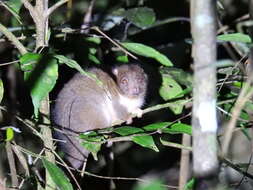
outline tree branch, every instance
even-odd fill
[[[7,142],[6,145],[6,150],[9,164],[11,176],[12,185],[15,187],[18,187],[17,169],[16,168],[15,161],[12,149],[11,150],[11,146],[10,142]]]
[[[218,168],[217,147],[217,142],[216,138],[217,128],[216,105],[216,28],[216,19],[215,10],[216,1],[210,0],[203,1],[201,0],[191,0],[191,21],[193,41],[194,43],[192,52],[194,60],[194,78],[193,101],[193,114],[192,118],[193,136],[193,169],[195,177],[201,180],[208,180],[205,182],[210,182],[210,185],[216,185],[207,177],[215,176]]]
[[[9,31],[8,30],[5,26],[0,23],[0,31],[14,44],[21,54],[23,54],[27,53],[27,50],[26,49],[20,41]]]
[[[98,27],[95,26],[95,27],[90,28],[96,31],[107,39],[122,51],[126,54],[133,58],[133,59],[138,60],[138,58],[132,54],[123,47],[118,43],[112,39],[98,28]]]
[[[179,179],[179,190],[184,190],[184,188],[187,182],[189,176],[190,170],[189,172],[190,164],[190,150],[188,150],[182,149],[181,152],[180,166]],[[187,134],[183,134],[182,137],[182,145],[186,147],[189,147],[191,144],[191,136],[190,136]]]
[[[51,14],[59,7],[65,3],[69,1],[67,0],[61,0],[59,1],[49,8],[46,15],[47,15],[48,18],[50,15]]]
[[[227,126],[226,125],[226,130],[224,136],[224,141],[222,147],[222,156],[226,156],[227,155],[231,139],[232,139],[233,132],[235,128],[236,124],[237,121],[240,116],[241,111],[243,108],[246,102],[252,97],[253,93],[253,89],[251,85],[251,84],[253,80],[253,76],[249,76],[248,80],[247,81],[241,91],[238,98],[232,111],[232,115]]]
[[[29,13],[30,11],[31,16],[33,19],[36,18],[36,13],[35,9],[28,0],[21,0],[21,1],[26,8],[27,10],[28,8]]]
[[[160,104],[144,109],[142,113],[144,114],[155,111],[167,108],[172,107],[176,104],[178,105],[178,103],[168,102],[170,103]],[[111,127],[118,125],[120,125],[124,123],[125,122],[127,122],[122,120],[118,120],[112,124]],[[191,99],[188,99],[183,101],[182,100],[181,105],[186,105],[191,102]],[[137,117],[137,114],[133,114],[132,117],[133,118]]]

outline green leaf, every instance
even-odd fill
[[[89,138],[98,136],[98,133],[95,131],[88,131],[90,132],[82,133],[78,136],[82,139],[88,140]]]
[[[2,79],[0,79],[0,104],[2,100],[4,95],[4,88]]]
[[[252,43],[250,36],[245,34],[239,33],[234,33],[232,34],[228,34],[218,35],[217,38],[219,40],[233,42],[249,43]]]
[[[165,190],[167,189],[163,186],[162,181],[157,179],[158,180],[152,180],[147,183],[140,183],[133,188],[133,190]]]
[[[178,68],[172,67],[161,67],[160,70],[161,75],[164,76],[170,76],[172,78],[178,83],[182,85],[187,86],[187,88],[194,86],[192,85],[193,81],[193,77],[192,74],[189,73],[184,71],[184,70]]]
[[[182,89],[184,90],[176,96],[179,97],[183,96],[192,92],[193,88],[194,87],[187,87],[186,89]]]
[[[89,53],[88,55],[88,59],[92,62],[96,64],[101,64],[100,60],[94,55]]]
[[[11,128],[7,128],[6,131],[6,137],[5,141],[11,141],[14,137],[14,130]]]
[[[22,4],[21,0],[10,0],[2,2],[2,4],[16,19],[21,25],[22,23],[21,19],[19,15],[20,9],[22,5]]]
[[[97,53],[97,49],[95,48],[89,48],[89,53],[95,55]]]
[[[250,120],[250,115],[247,113],[243,111],[241,111],[240,116],[241,119],[248,121]],[[242,123],[245,123],[244,121],[241,121]],[[247,122],[246,123],[247,123]]]
[[[162,122],[158,123],[154,123],[149,125],[144,126],[143,129],[147,131],[155,131],[155,130],[168,127],[170,125],[171,125],[172,122]]]
[[[168,106],[171,111],[176,115],[181,114],[183,110],[184,106],[186,102],[189,102],[189,100],[178,100],[176,101],[175,101]]]
[[[80,65],[75,61],[72,59],[66,57],[62,55],[54,55],[54,57],[60,62],[58,63],[62,63],[65,64],[71,68],[73,68],[80,72],[82,74],[86,76],[95,80],[97,84],[102,86],[102,82],[99,80],[97,78],[93,73],[88,72],[84,71]]]
[[[35,117],[38,117],[39,110],[41,101],[46,97],[53,88],[55,86],[57,78],[58,78],[58,67],[56,59],[55,59],[51,56],[44,56],[37,54],[28,53],[21,57],[20,61],[21,65],[21,69],[25,71],[24,74],[24,78],[28,85],[29,86],[33,104]],[[29,71],[26,70],[29,69],[33,69]]]
[[[98,133],[94,131],[90,131],[92,132],[80,134],[79,136],[80,138],[85,140],[89,142],[100,142],[105,140],[103,136],[102,135],[98,135]]]
[[[166,133],[175,134],[179,134],[183,133],[187,134],[192,135],[192,127],[189,125],[182,123],[176,123],[172,125],[168,128],[166,128],[162,129],[162,132]]]
[[[84,140],[81,144],[82,146],[90,152],[91,152],[94,159],[94,160],[98,160],[97,155],[97,154],[100,150],[101,148],[101,144],[103,143],[92,143],[85,141]]]
[[[143,29],[147,27],[152,25],[155,21],[156,19],[155,15],[154,10],[146,7],[141,7],[139,8],[133,8],[126,11],[125,12],[124,14],[127,19],[137,26]]]
[[[84,39],[88,42],[91,42],[95,44],[99,44],[98,45],[101,43],[101,39],[98,37],[88,37]]]
[[[124,55],[122,56],[117,56],[116,59],[118,62],[126,63],[129,62],[128,58],[129,57]]]
[[[236,70],[237,73],[237,69],[236,69],[233,67],[225,67],[227,68],[222,68],[218,69],[217,73],[218,72],[220,74],[232,75]]]
[[[93,131],[90,132],[81,134],[78,136],[82,139],[84,139],[84,141],[82,141],[81,145],[90,152],[91,152],[95,160],[99,159],[97,158],[97,154],[100,150],[103,143],[104,142],[101,142],[105,140],[104,136],[98,135],[97,132]]]
[[[167,75],[162,75],[162,84],[159,90],[160,96],[166,101],[175,98],[179,98],[183,96],[183,95],[178,96],[183,92],[183,90],[182,88],[174,79]]]
[[[41,54],[33,53],[27,53],[23,55],[20,59],[21,66],[21,70],[25,72],[27,71],[31,71],[35,68],[37,64],[40,60],[42,57],[42,55]]]
[[[113,127],[110,127],[106,128],[97,130],[98,134],[105,134],[112,133],[114,129]]]
[[[142,132],[144,132],[144,131],[143,129],[129,126],[122,126],[124,127],[115,128],[113,132],[114,132],[122,136],[125,136],[134,134]]]
[[[79,136],[80,138],[86,141],[94,143],[92,142],[100,142],[105,140],[104,136],[103,135],[99,135],[98,133],[94,131],[89,131],[91,132],[80,134]]]
[[[61,65],[62,63],[65,64],[71,68],[73,68],[80,72],[81,73],[85,75],[89,76],[89,73],[83,70],[79,64],[74,60],[66,57],[62,55],[54,55],[54,57],[58,60]]]
[[[159,152],[159,150],[155,144],[152,136],[148,135],[143,135],[145,136],[136,136],[132,137],[132,141],[146,148],[149,148],[157,152]]]
[[[7,3],[9,7],[10,6],[17,14],[19,14],[21,6],[22,6],[22,2],[19,0],[8,0],[10,1],[5,1],[6,5]]]
[[[151,47],[138,43],[121,43],[123,47],[124,47],[128,50],[139,55],[146,57],[152,58],[156,60],[163,65],[168,66],[173,66],[172,62],[164,55],[159,52]]]
[[[243,85],[244,87],[245,83],[245,82],[240,81],[236,81],[231,84],[235,87],[242,88]]]
[[[196,182],[195,178],[190,179],[187,183],[188,184],[185,184],[184,190],[193,190],[194,188],[195,180]]]
[[[46,168],[50,175],[52,179],[57,186],[60,190],[73,190],[72,184],[71,184],[69,180],[61,169],[54,164],[50,162],[45,159],[42,158],[42,162],[44,167]]]

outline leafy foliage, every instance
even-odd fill
[[[14,137],[14,130],[13,129],[8,127],[6,130],[6,137],[5,141],[11,141]]]
[[[140,128],[133,127],[129,126],[125,126],[123,127],[117,128],[113,131],[116,133],[117,133],[122,136],[130,135],[142,132],[143,132],[145,131]]]
[[[97,155],[98,151],[100,151],[101,147],[101,141],[105,140],[103,136],[98,136],[96,132],[92,132],[87,134],[82,134],[81,133],[80,138],[84,140],[82,143],[82,146],[86,149],[92,153],[94,159],[97,160],[98,160]]]
[[[6,1],[2,3],[7,9],[14,17],[20,24],[22,24],[21,17],[20,19],[19,13],[22,5],[21,1],[17,0],[8,0],[10,1]]]
[[[139,55],[147,57],[153,58],[162,64],[166,66],[173,66],[172,62],[164,55],[160,53],[154,49],[148,46],[138,43],[129,43],[126,42],[121,44],[128,50]]]
[[[247,35],[240,33],[231,33],[233,34],[228,34],[218,35],[217,38],[219,40],[230,42],[235,42],[248,43],[252,43],[251,38]]]
[[[53,88],[56,83],[56,81],[58,77],[58,67],[56,59],[50,56],[44,57],[42,55],[38,54],[31,53],[27,53],[20,58],[21,68],[24,72],[24,78],[27,83],[29,86],[33,104],[34,108],[34,113],[37,118],[41,102],[49,93]]]
[[[65,175],[61,169],[59,168],[54,164],[45,159],[42,159],[42,162],[44,166],[49,172],[53,180],[59,189],[66,190],[73,190],[73,188],[70,182],[69,181],[69,180]]]
[[[153,137],[149,135],[144,135],[146,136],[136,136],[132,137],[133,142],[134,142],[144,147],[149,148],[157,152],[159,152],[159,151],[156,145],[155,144]]]
[[[135,24],[137,26],[141,28],[144,28],[152,25],[153,24],[154,24],[156,17],[155,19],[155,14],[153,10],[149,8],[145,7],[141,7],[139,8],[135,8],[127,10],[124,14],[128,20]]]
[[[0,97],[1,109],[0,114],[1,128],[0,133],[2,149],[7,141],[20,148],[20,153],[15,148],[15,155],[23,155],[25,161],[14,160],[18,167],[30,164],[34,160],[33,166],[39,173],[42,165],[48,171],[58,189],[75,189],[68,178],[60,168],[33,152],[42,152],[43,147],[48,152],[53,153],[52,147],[41,146],[41,142],[52,141],[56,139],[43,136],[42,131],[37,125],[47,127],[42,117],[49,119],[51,115],[44,115],[39,112],[43,100],[49,99],[49,103],[53,106],[59,90],[69,78],[69,73],[78,72],[93,79],[101,86],[102,82],[84,68],[96,66],[103,68],[110,67],[118,62],[127,64],[133,61],[127,52],[138,56],[138,60],[142,62],[149,75],[150,86],[145,105],[144,116],[129,126],[123,125],[107,129],[91,131],[78,135],[83,147],[90,151],[96,161],[96,166],[91,167],[92,172],[105,173],[103,163],[105,159],[100,159],[99,152],[106,142],[115,142],[115,157],[119,156],[119,166],[138,163],[138,161],[145,163],[153,163],[149,171],[154,169],[158,163],[154,161],[161,152],[170,150],[170,146],[182,149],[192,150],[192,146],[186,146],[174,141],[178,134],[192,135],[192,129],[189,118],[192,106],[193,86],[199,83],[193,79],[193,71],[205,68],[193,68],[191,46],[194,42],[191,38],[187,1],[135,1],[95,1],[91,17],[85,30],[80,29],[81,23],[85,17],[84,12],[88,12],[89,1],[68,1],[67,5],[57,9],[49,19],[49,26],[45,38],[46,42],[50,35],[49,46],[38,48],[36,39],[38,30],[44,29],[33,24],[30,18],[34,16],[32,11],[29,12],[20,0],[1,1],[3,13],[0,17],[0,22],[4,24],[8,31],[13,33],[29,53],[21,56],[12,40],[7,41],[4,32],[0,29],[1,44],[0,53],[1,60],[13,61],[19,58],[19,65],[14,65],[0,70]],[[241,17],[231,22],[226,20],[226,27],[220,28],[217,35],[218,55],[218,61],[214,63],[217,68],[217,114],[221,121],[229,122],[233,110],[242,89],[246,84],[246,79],[252,71],[250,59],[248,57],[252,47],[252,37],[247,32],[251,30],[252,22],[248,19],[234,14],[232,18]],[[252,98],[249,98],[240,112],[236,125],[248,142],[252,140],[250,128],[252,123],[253,103]],[[44,188],[39,175],[33,173],[28,177],[24,177],[23,173],[18,170],[16,174],[24,183],[23,187]],[[160,180],[150,180],[149,184],[144,183],[134,187],[134,190],[165,189]],[[219,12],[218,17],[221,25],[225,24],[223,19],[232,15],[219,2]],[[133,169],[134,175],[147,173],[146,167]],[[133,144],[138,145],[135,152],[130,155],[124,152]],[[184,189],[192,189],[195,179],[191,179],[186,185]],[[239,6],[228,5],[234,13],[239,10]],[[27,97],[23,82],[28,87],[31,98]],[[176,7],[178,13],[184,12],[186,14],[173,16]],[[1,157],[1,162],[7,163],[6,154]],[[51,1],[49,7],[53,7],[55,2],[62,1]],[[10,175],[5,174],[9,185]],[[29,1],[33,7],[37,1]],[[98,32],[95,27],[99,28],[103,32]],[[149,150],[147,154],[142,154],[145,150]],[[129,146],[123,149],[124,143]],[[15,74],[11,73],[11,69],[15,70]],[[53,125],[49,130],[55,130]],[[5,171],[9,170],[3,164]],[[30,118],[37,118],[36,122]],[[43,181],[47,185],[46,177]],[[22,131],[16,132],[19,127]],[[237,166],[243,168],[243,164]],[[130,166],[125,168],[131,170]],[[32,160],[32,156],[37,158]]]

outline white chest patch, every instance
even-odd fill
[[[128,112],[130,113],[135,112],[136,109],[141,107],[143,103],[143,100],[140,98],[130,98],[120,95],[120,104],[127,108]]]
[[[106,96],[105,97],[105,103],[102,105],[100,106],[103,106],[104,114],[109,124],[111,124],[114,119],[115,121],[116,116],[115,109],[113,107],[112,102],[110,97]]]

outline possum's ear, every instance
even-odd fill
[[[112,73],[116,76],[118,76],[118,67],[117,69],[116,67],[112,69]]]

